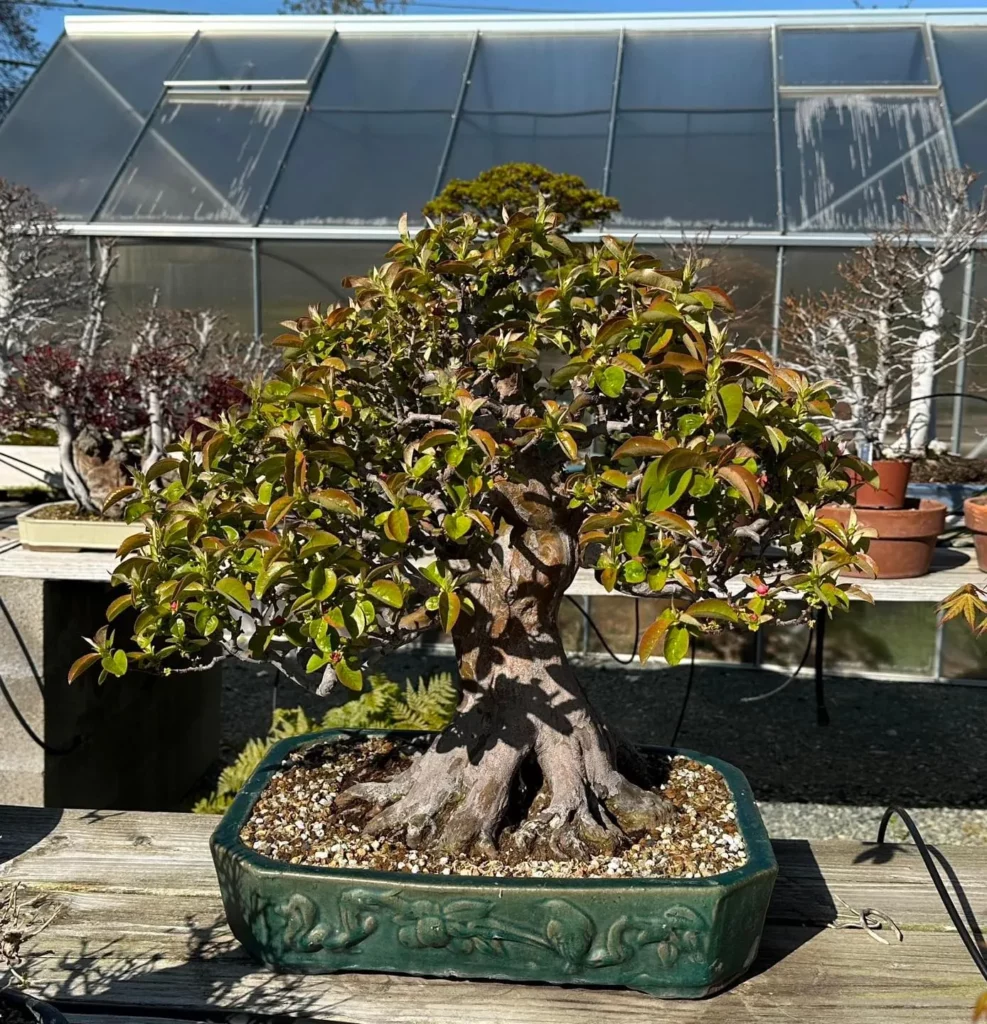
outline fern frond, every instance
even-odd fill
[[[416,687],[409,679],[404,689],[384,675],[372,675],[369,688],[358,696],[327,712],[318,727],[323,729],[338,728],[425,731],[440,731],[450,723],[458,705],[459,695],[451,673],[438,673],[426,680],[420,678]],[[288,737],[301,736],[316,730],[316,724],[310,720],[302,708],[278,708],[274,712],[267,737],[251,739],[233,762],[221,772],[215,793],[195,803],[194,813],[221,814],[227,810],[236,794],[245,784],[275,743]]]

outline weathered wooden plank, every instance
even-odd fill
[[[867,581],[865,587],[877,601],[938,602],[963,584],[970,583],[982,584],[984,576],[978,569],[971,547],[936,549],[931,572],[926,576],[911,580],[881,580]],[[85,580],[107,583],[117,561],[113,552],[79,552],[75,553],[31,551],[16,544],[0,550],[0,577],[7,576],[25,578]],[[608,595],[591,569],[580,569],[567,593],[574,596],[620,596],[618,592]]]
[[[457,982],[389,975],[284,976],[259,968],[224,942],[193,950],[191,957],[175,947],[184,938],[196,947],[203,930],[177,926],[170,937],[154,930],[111,932],[78,918],[74,926],[62,924],[34,946],[51,951],[29,958],[28,967],[42,995],[56,1002],[70,998],[77,1009],[87,1000],[100,1006],[141,1007],[147,1015],[168,1010],[190,1015],[203,1008],[275,1015],[285,1014],[356,1024],[547,1024],[701,1021],[705,1024],[741,1024],[748,1021],[906,1022],[929,1019],[945,1024],[967,1020],[982,985],[956,936],[943,933],[910,931],[901,945],[882,946],[859,932],[772,927],[766,932],[761,955],[749,978],[715,999],[697,1003],[657,1003],[649,996],[624,990],[513,985],[489,982]]]
[[[140,892],[201,897],[218,912],[218,890],[207,841],[218,819],[199,815],[134,812],[93,812],[0,806],[0,878],[16,879],[51,887],[94,892]],[[824,924],[835,918],[839,897],[854,907],[877,907],[892,915],[902,926],[933,927],[948,921],[916,851],[909,845],[884,847],[842,841],[818,843],[783,839],[774,843],[781,871],[769,913],[770,921]],[[972,906],[987,913],[987,852],[976,847],[951,847],[947,857]]]
[[[78,1024],[110,1024],[114,1007],[126,1021],[135,1006],[153,1024],[156,1013],[191,1021],[204,1010],[299,1016],[348,1024],[562,1024],[574,1022],[701,1021],[705,1024],[796,1021],[947,1024],[966,1020],[982,983],[948,921],[915,851],[904,847],[882,849],[857,843],[776,843],[781,869],[760,959],[749,978],[729,992],[701,1003],[660,1003],[635,992],[469,982],[364,974],[312,977],[278,976],[245,957],[226,927],[206,842],[216,820],[177,814],[63,812],[0,807],[0,877],[50,892],[62,905],[61,915],[30,946],[29,972],[48,999],[69,1001],[78,1016],[89,1002],[96,1017]],[[893,917],[905,931],[905,942],[883,946],[863,933],[825,928],[836,915],[837,895],[855,907],[876,907]],[[965,846],[944,851],[974,912],[983,918],[987,909],[987,854]]]

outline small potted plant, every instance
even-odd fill
[[[831,413],[825,386],[777,364],[761,351],[732,348],[718,321],[730,302],[716,286],[695,286],[693,266],[671,271],[627,242],[578,244],[559,231],[560,217],[543,204],[491,226],[470,215],[443,220],[411,236],[405,225],[384,266],[354,280],[351,303],[302,315],[276,342],[286,358],[279,372],[201,432],[183,434],[162,463],[176,482],[157,492],[142,474],[114,496],[147,526],[147,540],[116,572],[131,588],[110,610],[138,612],[132,649],[103,629],[72,671],[167,667],[228,654],[272,663],[286,676],[325,695],[337,684],[359,690],[368,664],[437,626],[453,635],[462,693],[453,721],[439,734],[326,733],[287,740],[270,752],[223,819],[212,844],[228,918],[236,936],[254,956],[283,971],[361,970],[634,987],[666,996],[695,997],[720,990],[746,969],[756,953],[776,866],[748,786],[736,768],[692,751],[632,750],[614,736],[586,698],[563,649],[557,619],[560,601],[580,564],[594,568],[606,589],[671,599],[644,631],[638,654],[680,663],[696,638],[724,628],[755,630],[788,614],[786,598],[796,591],[805,604],[792,623],[847,606],[855,586],[837,579],[842,567],[867,565],[866,536],[819,514],[868,468],[825,441],[818,423]]]
[[[881,577],[900,578],[927,573],[935,542],[944,527],[946,514],[960,511],[971,471],[976,477],[980,467],[964,466],[959,456],[949,456],[931,434],[937,380],[964,356],[968,358],[986,344],[983,315],[952,324],[944,298],[946,276],[972,255],[987,226],[987,206],[971,201],[971,187],[976,176],[964,171],[945,174],[908,207],[908,222],[893,235],[879,235],[839,268],[842,285],[832,293],[787,299],[781,332],[783,346],[794,362],[812,375],[832,379],[838,414],[832,432],[873,464],[880,481],[876,489],[863,481],[855,493],[859,522],[877,532],[871,551]],[[915,488],[908,485],[913,472],[918,479]]]

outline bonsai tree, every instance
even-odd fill
[[[933,397],[939,375],[954,367],[963,354],[968,358],[984,347],[987,318],[982,313],[965,324],[959,322],[959,310],[947,310],[942,296],[945,275],[973,254],[976,242],[987,230],[987,205],[971,203],[970,190],[976,176],[969,172],[950,172],[907,207],[910,221],[897,233],[876,236],[872,245],[855,251],[851,259],[839,268],[842,285],[833,292],[786,299],[781,326],[781,340],[791,360],[810,374],[829,378],[842,415],[834,425],[867,459],[894,452],[924,456],[931,441]],[[956,320],[952,331],[946,329],[949,319]]]
[[[439,194],[424,207],[423,214],[432,219],[471,213],[488,223],[501,222],[504,215],[510,216],[522,209],[536,206],[540,200],[552,205],[557,215],[561,216],[563,229],[570,232],[577,231],[584,226],[601,223],[620,209],[619,201],[587,186],[579,176],[552,172],[539,165],[523,163],[510,163],[497,166],[483,172],[473,179],[451,179]]]
[[[49,337],[58,327],[77,318],[77,309],[87,295],[88,285],[84,254],[57,230],[54,212],[30,190],[0,178],[0,385],[8,378],[12,359],[26,353],[33,344]]]
[[[286,676],[325,695],[336,684],[360,690],[366,665],[437,626],[453,636],[463,694],[453,721],[407,772],[388,782],[355,785],[340,798],[366,810],[366,830],[452,851],[495,849],[523,766],[538,765],[542,790],[510,842],[520,850],[537,841],[558,856],[613,849],[669,813],[586,699],[563,650],[557,622],[560,600],[581,564],[595,570],[606,589],[667,599],[641,638],[640,659],[661,651],[671,665],[686,656],[693,638],[727,626],[753,630],[780,618],[793,591],[805,602],[796,622],[847,604],[854,587],[837,579],[842,566],[866,564],[863,538],[820,515],[820,506],[847,493],[849,472],[867,469],[825,439],[818,423],[831,414],[825,386],[779,366],[757,349],[731,349],[717,316],[730,303],[716,287],[694,288],[691,269],[667,270],[629,243],[575,244],[558,230],[564,217],[543,205],[517,213],[489,233],[473,214],[442,221],[410,237],[405,226],[385,265],[347,282],[356,292],[350,304],[304,314],[274,341],[286,358],[277,375],[249,390],[249,400],[182,436],[165,458],[111,497],[148,531],[123,543],[116,579],[130,584],[108,615],[135,608],[134,647],[128,650],[104,627],[70,675],[99,664],[103,675],[232,656],[273,662]],[[543,357],[560,351],[562,367],[547,377]],[[161,492],[151,484],[166,473],[175,480]]]

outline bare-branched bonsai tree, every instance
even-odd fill
[[[278,374],[250,389],[250,402],[185,435],[168,456],[115,495],[150,532],[123,544],[117,578],[131,585],[108,614],[134,606],[136,650],[124,651],[105,627],[73,668],[72,677],[94,664],[111,674],[228,654],[271,662],[296,681],[325,693],[337,683],[359,690],[365,664],[437,626],[453,636],[464,693],[454,720],[407,772],[386,783],[355,785],[341,799],[365,810],[368,832],[402,836],[411,845],[491,853],[500,840],[522,765],[537,764],[543,782],[523,824],[508,833],[517,850],[537,840],[559,855],[612,849],[668,814],[660,795],[644,787],[584,694],[565,655],[556,620],[560,602],[581,564],[593,568],[607,589],[670,599],[641,637],[640,658],[661,650],[672,665],[687,655],[692,637],[731,626],[755,630],[783,614],[785,593],[803,598],[801,620],[848,603],[853,586],[837,580],[844,565],[866,563],[859,536],[818,515],[822,504],[847,492],[849,473],[867,470],[824,439],[817,421],[831,415],[825,385],[778,366],[760,350],[731,350],[716,314],[729,300],[716,287],[693,288],[692,268],[670,272],[629,243],[575,244],[558,231],[561,216],[544,207],[518,213],[489,234],[472,215],[440,222],[396,243],[385,266],[348,282],[356,291],[350,304],[301,316],[277,342],[286,356]]]
[[[834,292],[788,298],[783,311],[781,338],[787,356],[808,374],[833,380],[832,393],[843,411],[835,426],[868,459],[896,453],[924,456],[931,440],[932,412],[937,378],[987,345],[987,315],[978,310],[963,324],[958,309],[949,310],[942,295],[945,276],[973,254],[977,242],[987,230],[987,200],[974,204],[970,191],[977,176],[969,172],[949,172],[907,206],[908,222],[897,232],[876,236],[872,245],[857,250],[839,269],[841,284]]]

